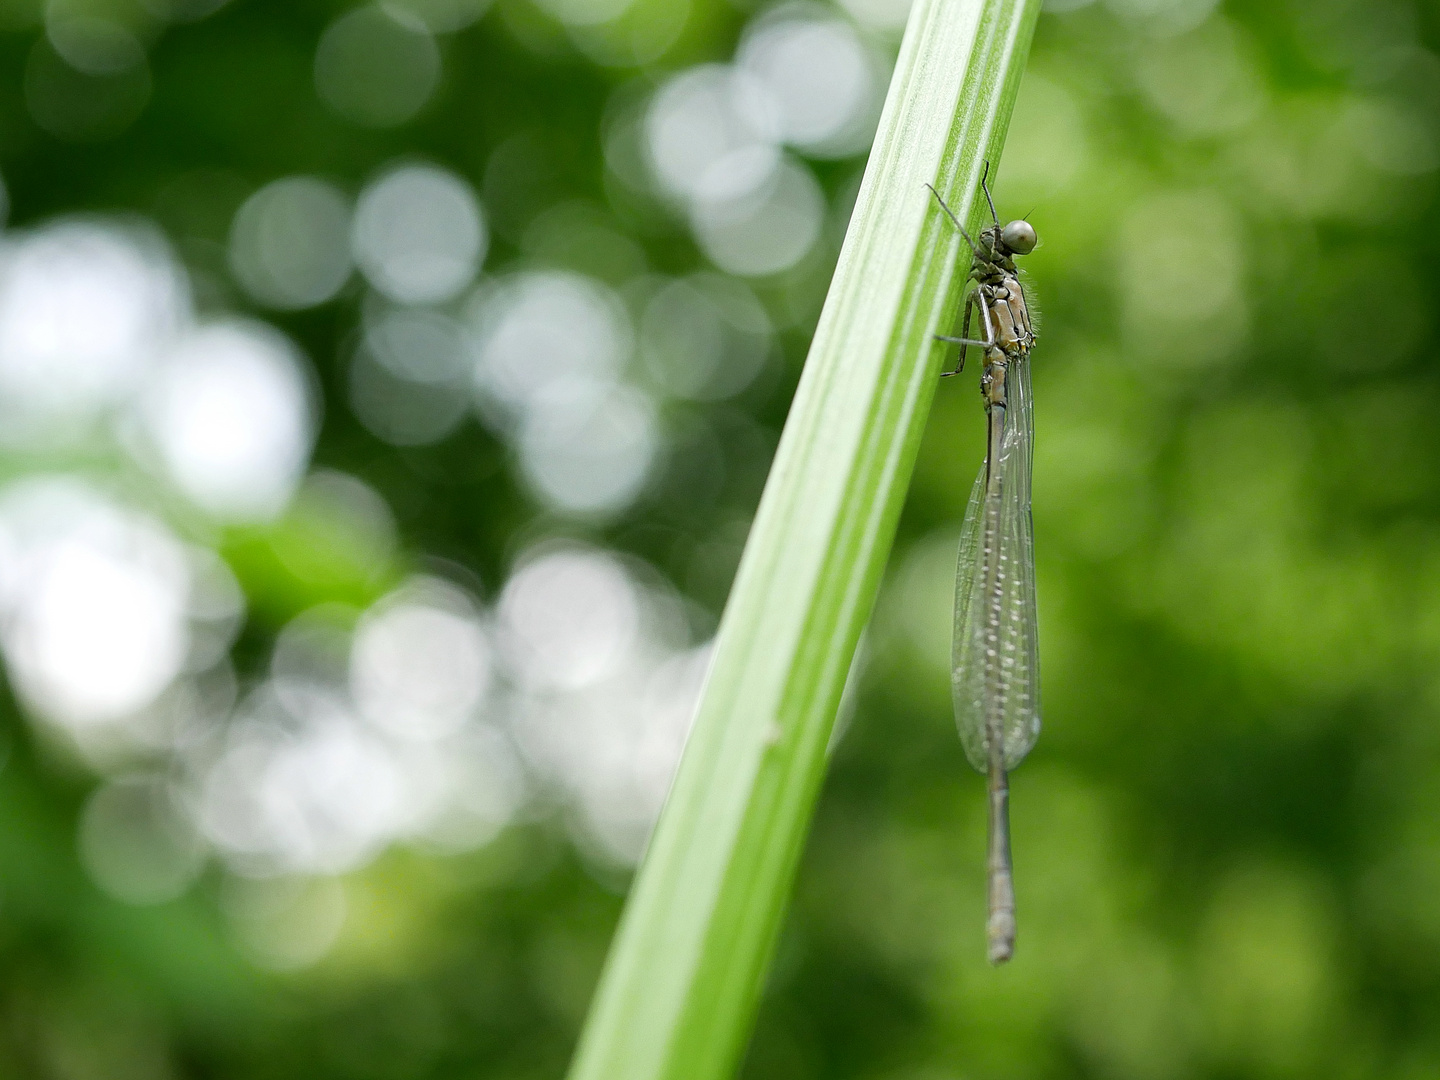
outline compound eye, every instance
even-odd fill
[[[1034,228],[1025,220],[1016,220],[1010,222],[1003,227],[1001,238],[1006,247],[1016,254],[1023,255],[1031,253],[1037,245],[1038,238]]]

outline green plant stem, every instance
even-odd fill
[[[720,629],[714,661],[672,791],[635,882],[572,1065],[571,1080],[718,1080],[732,1075],[749,1031],[824,768],[827,745],[857,639],[872,609],[944,354],[931,336],[954,321],[970,258],[923,184],[933,182],[962,220],[974,221],[983,160],[997,165],[1040,0],[915,0],[851,224]]]

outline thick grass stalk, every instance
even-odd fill
[[[748,1034],[825,765],[827,744],[859,633],[872,611],[943,356],[931,335],[953,323],[970,257],[923,185],[933,182],[963,220],[977,220],[979,179],[985,159],[997,166],[1040,0],[916,0],[838,265],[720,628],[716,655],[673,788],[635,882],[573,1062],[570,1080],[721,1080],[732,1075]]]

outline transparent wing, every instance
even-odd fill
[[[952,690],[957,727],[968,759],[975,768],[985,772],[987,760],[983,697],[984,677],[976,658],[983,655],[983,618],[979,615],[983,600],[976,594],[983,591],[982,548],[986,469],[983,463],[972,488],[962,525],[957,569],[952,652]]]
[[[1002,560],[1009,551],[1009,586],[1003,604],[1005,633],[1001,649],[1015,660],[1007,688],[1003,726],[1006,768],[1013,768],[1032,749],[1040,731],[1040,711],[1035,570],[1031,500],[1034,432],[1029,357],[1016,364],[1009,411],[1015,422],[1007,427],[1003,456],[1010,459],[1006,467],[1007,495],[1002,500],[1001,514]]]
[[[961,535],[955,609],[955,632],[952,659],[952,685],[957,724],[968,759],[982,773],[988,768],[987,713],[995,709],[1003,735],[1005,766],[1013,769],[1035,743],[1040,724],[1031,491],[1033,427],[1028,360],[1020,360],[1008,372],[1005,426],[995,464],[999,497],[986,497],[986,469],[982,466],[968,504]],[[987,559],[996,559],[995,589],[987,593]],[[993,647],[986,647],[991,626],[995,627]],[[986,535],[997,538],[992,550],[987,550]]]

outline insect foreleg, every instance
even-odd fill
[[[932,193],[942,209],[952,222],[965,240],[973,255],[977,255],[978,251],[972,239],[956,216],[933,186],[927,183],[925,185]]]
[[[996,229],[999,230],[1000,226],[995,206],[987,185],[989,163],[987,159],[985,163],[981,183],[982,190],[986,198],[992,216],[992,220]]]

